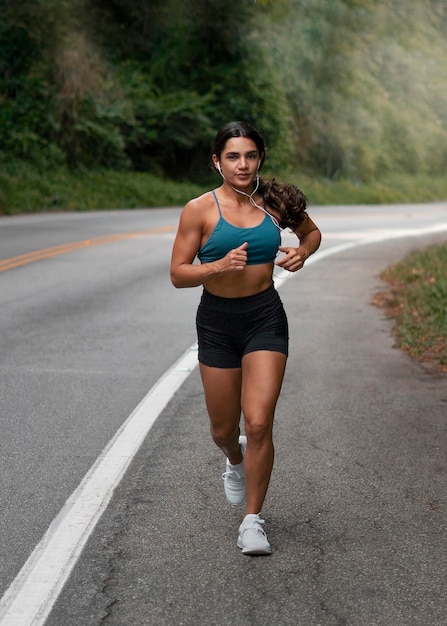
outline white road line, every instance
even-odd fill
[[[102,452],[77,489],[73,492],[0,601],[0,626],[36,626],[43,625],[96,525],[108,505],[115,489],[159,415],[173,396],[197,365],[197,349],[195,343],[158,381],[135,409]],[[307,265],[352,248],[389,239],[421,235],[447,231],[447,222],[424,229],[395,230],[370,236],[367,232],[363,240],[357,240],[322,250],[308,260]],[[285,274],[274,279],[278,289],[291,275]]]
[[[389,240],[398,238],[413,237],[439,233],[447,231],[447,222],[420,229],[406,229],[382,231],[378,231],[373,234],[369,233],[361,240],[348,241],[348,242],[322,250],[319,250],[316,256],[311,256],[305,264],[308,265],[313,262],[322,260],[324,258],[344,251],[359,246],[382,242]],[[348,239],[349,235],[344,238]]]

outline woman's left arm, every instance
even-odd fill
[[[313,254],[319,247],[321,240],[321,233],[319,229],[306,213],[306,218],[295,231],[300,243],[299,247],[292,247],[280,246],[279,250],[285,254],[275,264],[291,272],[295,272],[302,268],[307,258]]]

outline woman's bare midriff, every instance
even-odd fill
[[[205,285],[206,290],[217,296],[229,298],[233,298],[250,296],[268,289],[272,283],[273,263],[255,265],[248,265],[243,270],[219,275],[208,280]]]

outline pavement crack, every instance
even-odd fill
[[[104,564],[104,573],[100,593],[103,604],[103,615],[98,626],[103,626],[108,623],[110,617],[112,616],[114,607],[120,602],[113,587],[117,570],[116,564],[122,559],[121,538],[126,535],[129,516],[129,505],[126,503],[116,517],[107,537],[107,543],[103,546],[102,556]]]

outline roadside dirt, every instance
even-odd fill
[[[404,289],[404,285],[386,281],[387,288],[376,293],[371,300],[371,304],[383,310],[387,318],[394,319],[393,334],[396,338],[396,347],[405,351],[409,356],[422,364],[424,368],[433,373],[447,374],[447,340],[440,336],[439,341],[423,351],[423,353],[416,355],[408,350],[397,341],[396,325],[395,321],[402,309],[402,300],[401,295]]]

